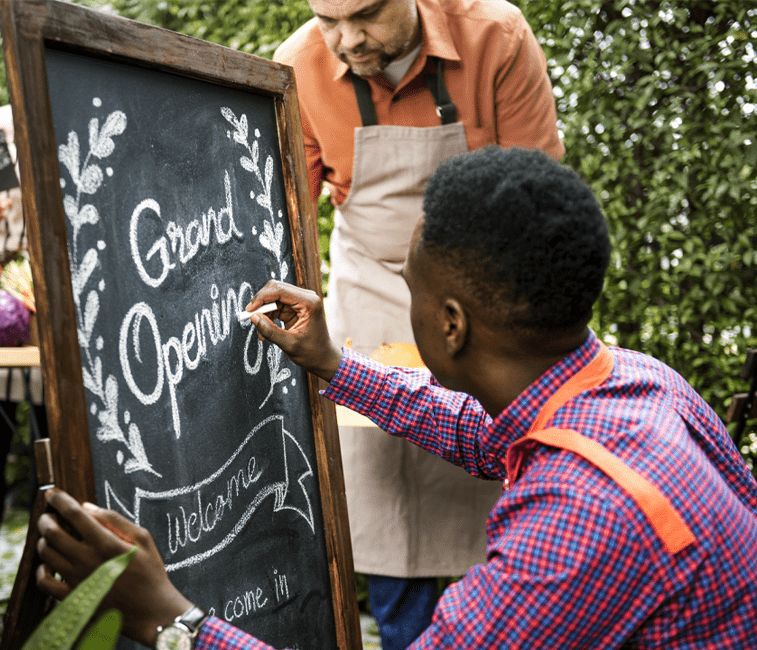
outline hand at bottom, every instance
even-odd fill
[[[58,489],[46,491],[47,502],[58,514],[46,513],[39,518],[37,526],[41,536],[37,548],[43,563],[37,571],[37,583],[40,589],[58,599],[62,599],[104,562],[137,546],[137,554],[103,601],[100,609],[117,608],[123,615],[123,633],[149,647],[155,647],[158,626],[169,624],[193,605],[171,583],[165,571],[164,564],[149,532],[116,513],[91,504],[80,504],[68,494]],[[78,535],[80,540],[65,530],[58,518],[65,520]]]

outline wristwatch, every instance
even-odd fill
[[[198,607],[193,606],[183,614],[179,616],[169,625],[165,627],[159,625],[156,646],[156,650],[192,650],[194,645],[194,641],[208,616],[208,614]]]

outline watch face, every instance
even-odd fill
[[[164,629],[159,633],[156,646],[156,650],[192,650],[193,642],[190,633],[186,630],[172,625]]]

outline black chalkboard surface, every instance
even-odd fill
[[[318,264],[292,73],[288,68],[179,35],[53,1],[7,2],[3,8],[3,29],[17,130],[31,135],[19,152],[39,304],[42,347],[56,482],[79,498],[94,498],[151,531],[173,582],[196,604],[279,648],[359,648],[346,517],[333,415],[318,396],[316,382],[288,360],[276,346],[260,341],[250,323],[235,316],[271,277],[319,290]],[[34,46],[22,41],[32,31]]]
[[[151,530],[173,581],[193,601],[278,647],[327,648],[335,638],[323,530],[314,523],[322,520],[306,375],[273,346],[259,340],[249,321],[235,317],[269,278],[292,281],[293,261],[281,177],[274,106],[271,98],[126,65],[48,49],[46,59],[68,233],[68,248],[98,500]]]

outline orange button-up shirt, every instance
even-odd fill
[[[444,59],[446,84],[465,130],[468,147],[472,150],[490,144],[538,148],[559,159],[565,151],[557,130],[555,103],[544,54],[520,10],[508,3],[477,0],[417,0],[422,36],[421,53],[396,88],[381,74],[368,79],[379,125],[425,127],[440,126],[433,97],[424,80],[424,74],[435,68],[429,57]],[[349,191],[352,177],[355,128],[362,125],[348,66],[329,50],[314,18],[289,37],[275,53],[274,60],[293,66],[296,77],[312,199],[316,202],[324,181],[335,205],[342,204]]]

